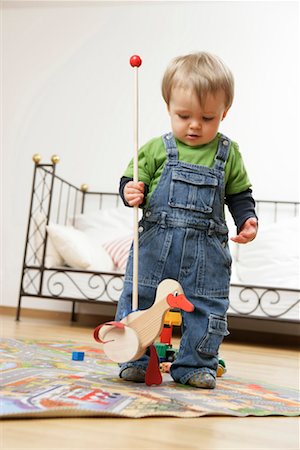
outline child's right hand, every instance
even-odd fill
[[[127,203],[131,206],[137,206],[143,203],[144,199],[144,183],[142,182],[138,182],[130,181],[125,185],[124,192],[124,197]]]

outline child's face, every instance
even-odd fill
[[[201,106],[198,97],[193,91],[185,89],[181,87],[175,87],[172,92],[168,108],[170,116],[172,129],[174,136],[182,142],[190,146],[196,146],[208,143],[214,139],[218,131],[220,123],[226,115],[229,108],[225,108],[225,95],[222,90],[218,91],[215,95],[208,93],[204,105]]]

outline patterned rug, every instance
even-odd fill
[[[266,416],[270,415],[299,416],[299,399],[297,391],[277,386],[267,386],[257,382],[235,378],[226,374],[217,379],[217,388],[213,390],[204,390],[178,384],[173,382],[169,374],[163,374],[163,384],[149,387],[144,384],[131,383],[123,381],[119,378],[117,365],[108,360],[99,346],[78,345],[74,342],[64,342],[2,339],[0,347],[1,377],[1,399],[0,412],[2,418],[13,418],[79,416],[101,416],[139,418],[154,416],[195,417],[210,415],[225,415],[241,417],[248,416]],[[84,361],[72,361],[72,351],[85,352]]]

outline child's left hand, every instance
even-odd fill
[[[245,221],[245,222],[241,228],[241,229],[238,235],[229,239],[233,241],[240,244],[245,244],[255,239],[257,232],[258,225],[257,220],[256,218],[250,218]]]

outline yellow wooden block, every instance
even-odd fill
[[[169,325],[171,325],[180,326],[182,322],[182,317],[180,313],[181,312],[177,312],[169,311],[165,314],[164,323],[164,324]]]

